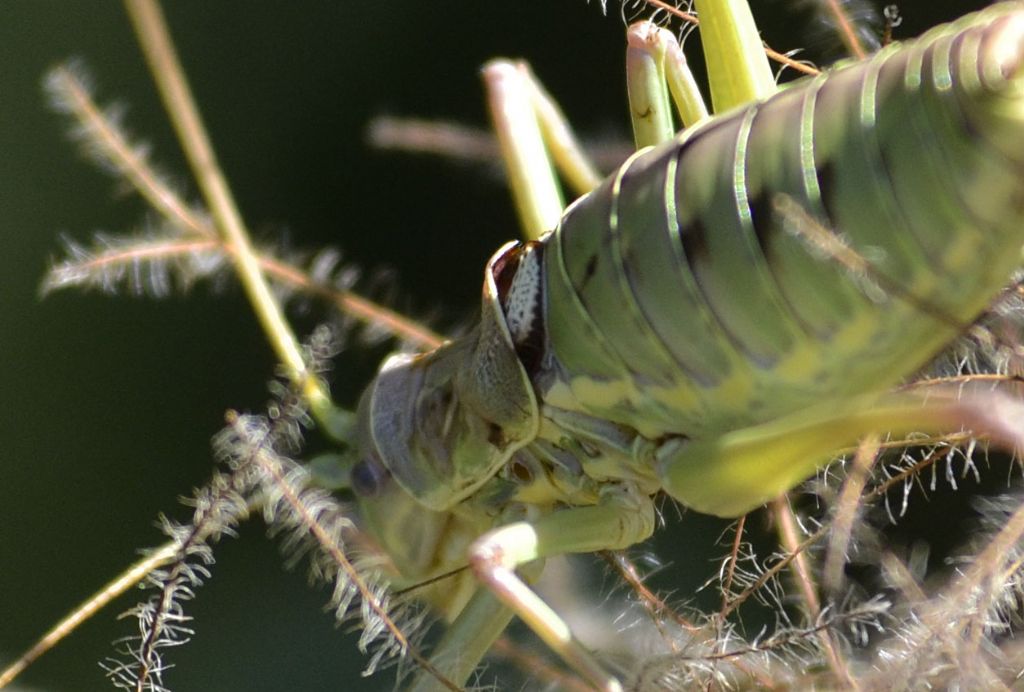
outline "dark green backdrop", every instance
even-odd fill
[[[82,240],[97,229],[121,233],[145,220],[146,212],[138,200],[114,194],[112,181],[81,160],[64,136],[65,123],[46,109],[39,85],[46,68],[73,55],[83,58],[95,78],[101,100],[126,102],[128,129],[154,146],[154,161],[193,191],[126,21],[115,2],[7,0],[0,5],[0,510],[0,661],[18,652],[68,609],[133,560],[135,549],[161,541],[152,524],[159,511],[185,516],[176,498],[207,479],[210,469],[209,441],[227,408],[260,409],[274,363],[246,305],[234,287],[212,299],[206,287],[163,302],[65,292],[39,302],[37,287],[62,231]],[[502,184],[485,169],[372,151],[364,142],[365,125],[377,114],[413,115],[485,123],[478,67],[493,55],[526,56],[584,134],[614,138],[626,135],[622,69],[622,21],[584,2],[364,2],[240,3],[178,0],[168,9],[171,26],[212,135],[243,212],[257,235],[269,239],[287,231],[296,247],[340,246],[348,258],[369,270],[393,267],[399,307],[434,316],[441,329],[467,317],[478,294],[483,263],[496,246],[517,232]],[[303,574],[284,572],[275,548],[255,525],[220,546],[213,578],[191,608],[198,634],[192,644],[169,655],[179,667],[167,677],[176,690],[381,689],[390,685],[387,675],[362,682],[356,675],[364,659],[321,611],[324,595],[305,588]],[[97,661],[109,653],[109,640],[132,632],[132,624],[114,620],[132,601],[123,598],[33,667],[23,678],[24,690],[106,690]],[[782,1],[755,3],[772,43],[783,50],[815,41],[807,20]],[[906,36],[983,3],[902,2]],[[377,354],[345,357],[339,362],[335,392],[350,403],[370,375]],[[703,526],[702,550],[718,527],[690,516],[669,541],[682,553],[663,558],[686,559],[685,531]],[[703,557],[695,573],[708,574]]]

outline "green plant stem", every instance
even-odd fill
[[[266,333],[279,360],[285,366],[288,376],[301,390],[314,416],[321,421],[331,409],[330,399],[323,385],[307,368],[298,342],[291,330],[261,271],[246,228],[232,194],[218,163],[169,35],[162,12],[154,0],[125,0],[125,6],[180,142],[221,235],[236,251],[232,256],[241,282],[262,327]]]

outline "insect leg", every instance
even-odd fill
[[[603,492],[600,504],[594,506],[567,508],[531,521],[516,522],[496,529],[479,538],[470,549],[470,561],[476,575],[506,606],[510,608],[554,651],[571,667],[601,690],[622,690],[620,683],[600,665],[573,635],[565,621],[516,574],[516,568],[535,560],[556,555],[624,548],[646,539],[653,532],[655,521],[654,507],[650,498],[623,485],[607,487]]]
[[[575,195],[585,194],[598,186],[604,176],[597,169],[584,150],[557,103],[540,82],[526,63],[520,63],[519,68],[526,85],[529,89],[529,95],[545,143],[550,156],[556,168]]]
[[[685,127],[691,125],[709,115],[706,106],[676,38],[670,31],[645,21],[633,24],[627,30],[627,45],[626,66],[630,113],[637,149],[673,139],[675,131],[669,103],[669,90]]]
[[[700,512],[727,517],[739,516],[797,486],[837,450],[854,446],[857,440],[872,432],[887,431],[896,436],[912,433],[936,435],[967,429],[1013,451],[1024,449],[1024,403],[995,392],[961,393],[949,388],[923,394],[900,392],[874,397],[864,397],[832,406],[816,406],[765,424],[733,431],[719,437],[694,441],[670,440],[657,452],[657,473],[665,491],[690,508]]]
[[[688,127],[707,117],[708,111],[677,40],[672,33],[649,22],[638,22],[627,30],[627,76],[635,137],[638,148],[668,140],[674,135],[664,93],[667,84],[684,126]],[[719,113],[739,105],[768,97],[778,89],[747,0],[694,0],[700,19],[700,30],[715,113]]]
[[[447,628],[442,638],[431,653],[431,665],[449,680],[462,681],[468,679],[496,640],[506,629],[514,613],[495,597],[489,589],[481,586],[477,588],[465,607]],[[428,692],[438,689],[438,679],[428,671],[420,669],[408,692]]]
[[[765,98],[774,93],[777,89],[758,31],[748,4],[746,0],[694,0],[700,22],[701,39],[706,59],[714,113],[720,113],[739,105]]]
[[[556,226],[565,206],[555,175],[556,166],[576,193],[583,194],[598,186],[601,176],[585,155],[557,105],[543,88],[525,63],[497,59],[485,65],[483,72],[492,119],[524,234],[529,239],[535,239]]]
[[[529,87],[519,64],[503,61],[494,61],[485,66],[483,74],[488,94],[488,101],[513,196],[524,234],[529,239],[536,239],[557,224],[564,207],[564,202],[549,158],[545,150],[538,121],[531,104]]]

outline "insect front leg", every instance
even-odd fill
[[[534,560],[562,554],[622,549],[644,540],[652,534],[655,523],[654,505],[650,498],[628,484],[604,487],[599,505],[564,509],[535,520],[512,523],[494,530],[480,538],[470,549],[470,561],[476,575],[506,606],[510,608],[570,666],[599,689],[612,691],[623,689],[617,679],[606,671],[573,635],[565,621],[540,598],[516,573],[516,569]]]
[[[513,613],[532,629],[570,667],[598,689],[613,692],[623,690],[621,683],[601,665],[572,633],[569,626],[524,580],[516,571],[538,560],[559,555],[624,549],[650,537],[656,525],[653,500],[630,483],[605,485],[598,505],[565,509],[528,521],[518,521],[496,528],[477,539],[469,549],[470,565],[482,585],[449,628],[432,655],[431,665],[451,679],[464,680],[507,625]],[[438,689],[436,678],[421,672],[410,689],[415,692]]]

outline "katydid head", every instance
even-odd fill
[[[485,277],[480,325],[464,337],[422,355],[397,354],[387,359],[364,394],[360,407],[360,429],[366,472],[386,470],[399,486],[427,508],[438,511],[447,510],[476,491],[506,463],[514,452],[535,437],[538,421],[538,405],[529,378],[516,353],[499,300],[493,272],[494,265],[509,250],[507,245],[489,262]]]

